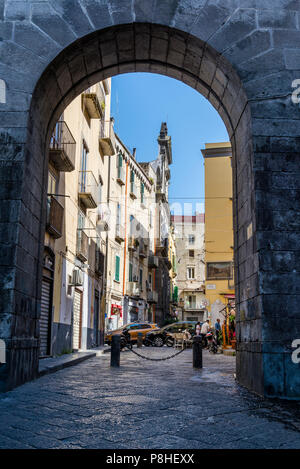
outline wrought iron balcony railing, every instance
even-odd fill
[[[47,219],[46,228],[49,233],[56,239],[60,238],[62,236],[63,224],[64,207],[57,201],[57,199],[52,196],[48,196],[47,203]]]
[[[79,198],[86,208],[92,209],[97,207],[98,203],[98,185],[96,179],[91,171],[79,171],[79,175],[78,196]]]
[[[98,247],[96,247],[95,256],[95,272],[100,275],[103,275],[104,271],[104,265],[105,257],[104,255]]]
[[[100,132],[99,139],[99,150],[101,155],[113,156],[116,152],[116,146],[114,130],[112,121],[107,121],[101,120]]]
[[[83,111],[87,113],[90,119],[99,119],[104,116],[105,104],[105,97],[102,88],[98,83],[92,87],[88,88],[82,95],[82,107]]]
[[[120,225],[122,224],[117,224],[116,227],[115,237],[117,241],[122,242],[125,240],[125,231],[124,226]]]
[[[89,244],[88,237],[85,232],[81,229],[77,229],[77,238],[76,251],[76,255],[80,260],[84,262],[88,260],[88,256]]]
[[[57,122],[50,140],[49,159],[53,166],[59,171],[66,172],[72,172],[75,168],[76,142],[68,126],[64,121]]]
[[[147,299],[148,303],[158,303],[158,292],[154,291],[148,291],[147,295]]]

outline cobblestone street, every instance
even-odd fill
[[[96,448],[101,449],[138,448],[160,449],[245,448],[300,448],[300,403],[292,402],[267,401],[253,395],[238,386],[234,381],[235,358],[221,355],[212,356],[206,350],[203,357],[204,369],[197,371],[192,368],[192,352],[190,348],[171,360],[155,362],[141,359],[128,351],[121,354],[121,369],[110,369],[110,354],[90,359],[80,364],[43,377],[0,396],[0,448]],[[154,357],[171,355],[174,351],[167,348],[143,348],[140,353]]]

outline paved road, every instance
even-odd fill
[[[109,365],[110,355],[105,355],[41,378],[0,396],[0,448],[101,448],[105,449],[134,448],[166,449],[229,448],[300,448],[300,403],[268,401],[252,395],[237,385],[233,376],[235,364],[235,357],[213,356],[204,351],[204,370],[194,371],[191,365],[192,355],[191,349],[170,360],[155,362],[140,359],[128,351],[121,354],[122,365],[121,369],[111,369]],[[166,356],[174,352],[168,348],[154,349],[143,348],[141,353],[151,356]]]

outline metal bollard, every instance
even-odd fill
[[[140,332],[139,331],[137,338],[137,347],[140,348],[142,347],[143,339],[143,334]]]
[[[194,336],[193,341],[193,367],[196,368],[202,368],[202,336],[196,335],[198,336]]]
[[[120,335],[116,335],[118,334],[112,336],[111,349],[111,361],[110,366],[113,367],[119,367],[120,365]]]

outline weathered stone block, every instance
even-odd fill
[[[141,22],[146,23],[151,23],[154,9],[155,7],[155,0],[149,0],[145,2],[144,0],[135,0],[134,5],[133,3],[134,15],[134,19],[137,23]]]
[[[105,0],[81,0],[80,2],[82,6],[83,10],[87,12],[90,22],[92,22],[93,26],[97,29],[105,28],[113,24],[112,18],[110,14],[109,7],[109,3]]]
[[[239,41],[244,37],[248,35],[256,29],[256,11],[253,9],[238,9],[229,19],[209,40],[209,44],[221,53],[223,51],[233,44]]]
[[[60,45],[64,46],[76,39],[76,36],[67,23],[45,2],[41,3],[34,3],[32,6],[32,22],[35,24],[49,36]]]
[[[57,43],[53,41],[47,36],[41,33],[39,29],[32,24],[28,23],[18,22],[15,24],[14,37],[14,41],[19,44],[27,48],[37,55],[46,59],[51,60],[59,53],[60,49]]]
[[[19,1],[21,0],[16,1],[10,0],[6,2],[5,11],[5,19],[9,20],[18,21],[22,21],[27,20],[29,19],[30,11],[30,6],[29,2],[25,1]]]

